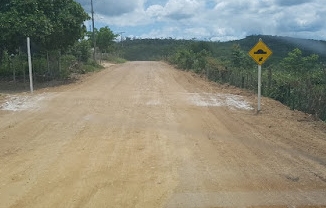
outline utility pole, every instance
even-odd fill
[[[92,21],[93,37],[93,48],[94,46],[93,57],[95,64],[96,62],[96,43],[95,32],[94,15],[93,0],[91,0],[91,5]]]
[[[123,38],[122,34],[126,32],[118,32],[119,35],[120,33],[120,39],[121,45],[123,48],[123,43],[122,40],[123,42]]]

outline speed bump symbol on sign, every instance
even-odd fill
[[[271,54],[272,56],[272,52],[265,43],[261,40],[259,40],[259,41],[249,52],[249,54],[258,65],[262,65],[269,57]]]

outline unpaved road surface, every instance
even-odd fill
[[[257,116],[254,111],[255,98],[253,94],[230,87],[210,83],[192,74],[176,70],[162,62],[132,62],[121,65],[109,66],[104,70],[86,78],[78,83],[37,92],[31,96],[27,94],[2,95],[0,114],[0,208],[40,207],[96,207],[136,207],[140,208],[217,207],[320,207],[326,206],[326,130],[325,125],[300,112],[291,111],[276,101],[264,98],[262,107],[263,111]]]

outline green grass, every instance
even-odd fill
[[[121,64],[126,62],[128,61],[122,58],[117,57],[111,61],[116,64]]]
[[[127,62],[127,60],[120,57],[116,55],[107,54],[103,54],[102,59],[102,60],[107,61],[111,63],[118,64],[122,64],[126,62]]]
[[[87,73],[102,70],[100,69],[104,69],[104,67],[103,66],[99,64],[94,62],[95,61],[89,61],[89,62],[82,65],[82,71],[83,73]]]

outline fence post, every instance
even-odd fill
[[[33,83],[32,68],[31,56],[30,43],[30,39],[31,38],[27,37],[27,42],[28,58],[29,70],[30,86],[30,90],[32,94],[33,92]]]

